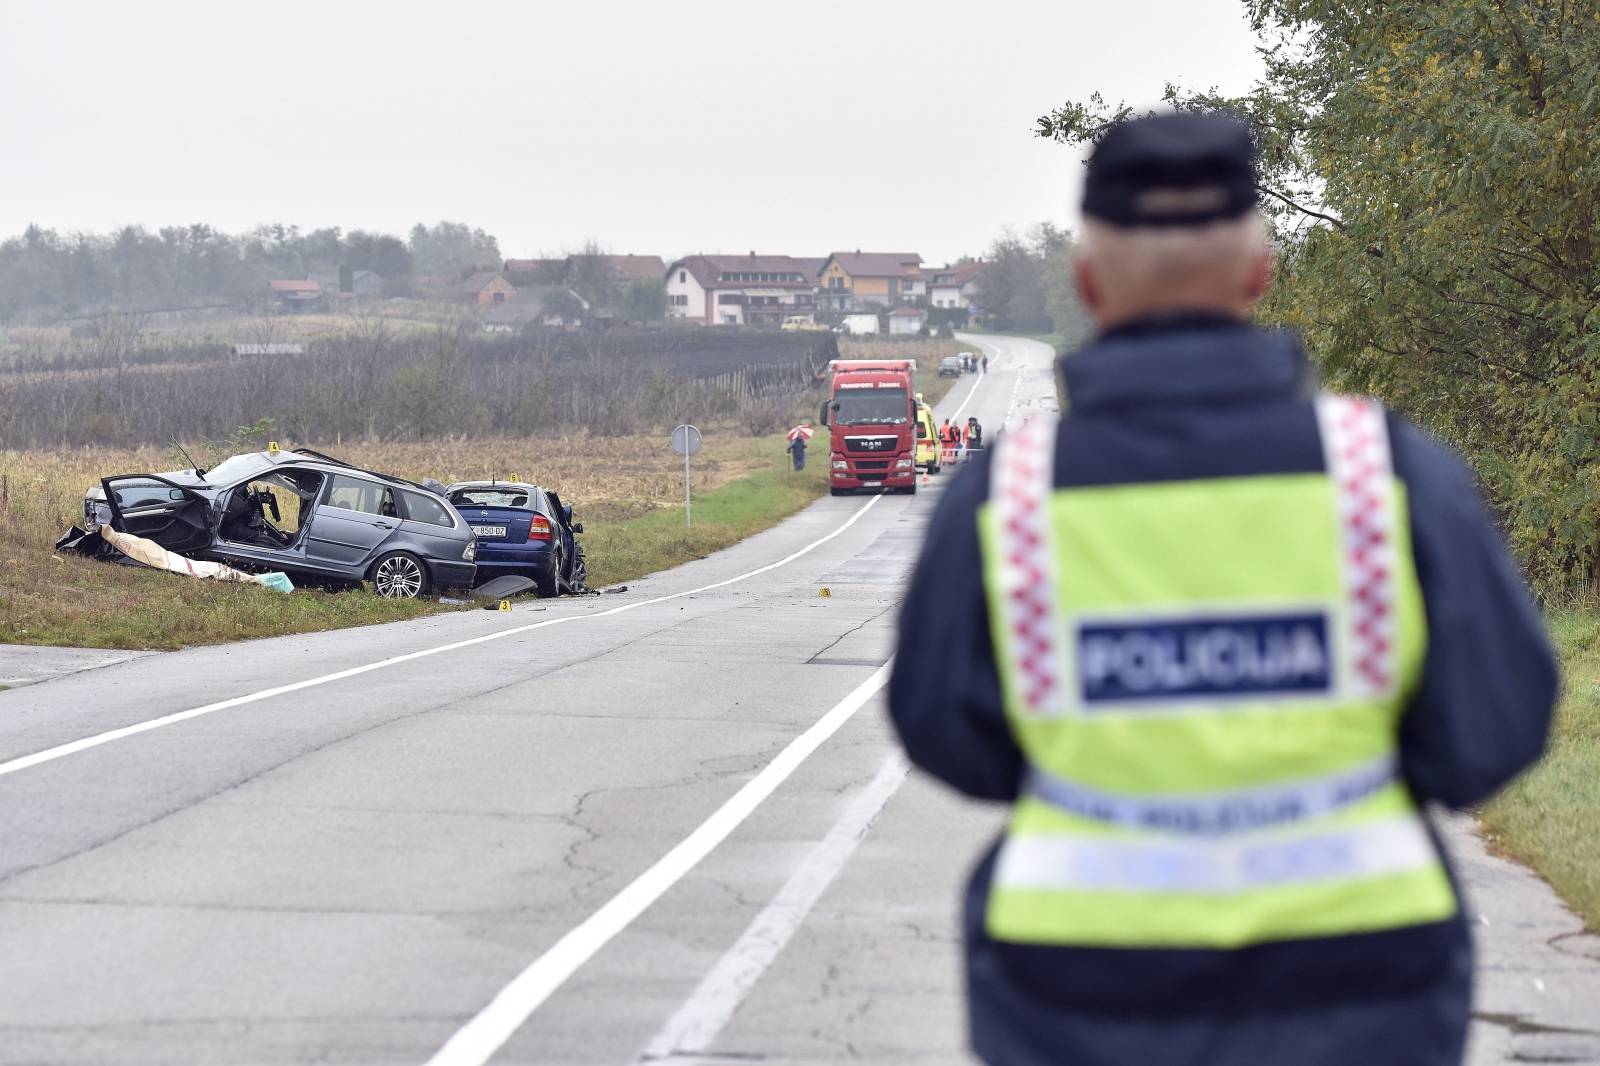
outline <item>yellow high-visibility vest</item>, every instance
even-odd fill
[[[1370,932],[1444,920],[1459,906],[1439,856],[1398,770],[1399,717],[1420,678],[1427,627],[1410,547],[1404,485],[1393,475],[1383,409],[1371,401],[1324,395],[1316,405],[1328,469],[1307,473],[1055,489],[1055,424],[1034,421],[998,442],[990,498],[979,513],[986,587],[1007,719],[1031,769],[995,865],[985,925],[994,939],[1031,944],[1229,949],[1267,941]]]

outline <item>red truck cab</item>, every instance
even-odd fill
[[[829,363],[830,379],[828,400],[824,402],[819,421],[830,428],[830,490],[835,496],[860,490],[916,492],[915,442],[916,408],[913,360],[834,360]]]

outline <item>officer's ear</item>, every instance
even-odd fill
[[[1093,314],[1102,309],[1103,301],[1099,286],[1090,269],[1085,257],[1079,256],[1074,260],[1073,269],[1075,285],[1081,304]]]

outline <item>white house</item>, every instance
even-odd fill
[[[973,306],[977,290],[977,281],[982,269],[982,262],[951,265],[927,272],[929,304],[934,307],[947,308],[969,308]]]
[[[788,316],[812,314],[815,310],[816,272],[822,260],[778,255],[757,255],[752,252],[749,256],[696,255],[677,260],[667,268],[665,287],[668,318],[708,325],[740,325],[779,326]]]
[[[706,286],[715,275],[715,270],[691,269],[688,258],[672,263],[667,269],[665,282],[666,312],[667,318],[707,324],[716,322]]]

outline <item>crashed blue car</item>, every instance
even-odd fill
[[[530,484],[500,481],[454,483],[446,488],[447,499],[468,524],[476,538],[477,585],[508,576],[532,579],[541,597],[554,597],[564,592],[579,593],[586,589],[587,567],[576,535],[583,531],[582,523],[574,521],[572,508],[561,501],[555,492]]]

